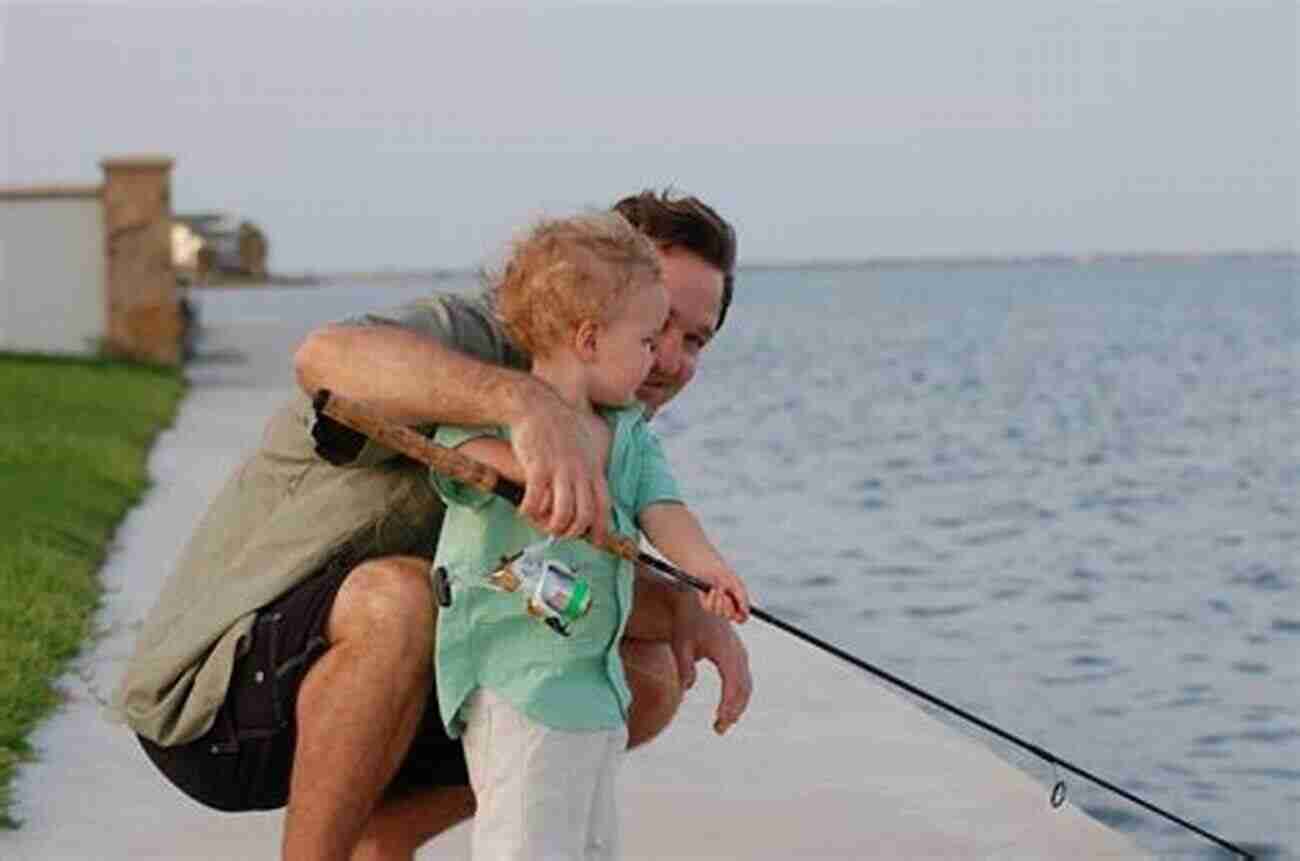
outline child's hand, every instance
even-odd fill
[[[705,610],[736,623],[746,622],[750,614],[750,602],[746,587],[741,579],[729,568],[724,567],[703,573],[702,577],[714,587],[707,592],[700,593],[700,601]]]

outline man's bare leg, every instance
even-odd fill
[[[625,673],[632,696],[628,725],[628,749],[635,748],[654,739],[672,722],[682,704],[684,692],[671,648],[667,642],[625,638],[620,647]]]
[[[374,810],[366,824],[364,832],[351,857],[351,861],[410,861],[421,845],[471,817],[476,809],[474,794],[467,785],[415,791],[405,795],[384,799]]]
[[[447,787],[411,793],[400,797],[384,799],[376,808],[368,821],[361,841],[352,855],[352,861],[410,861],[421,845],[473,815],[475,807],[473,794],[468,787]],[[652,739],[665,729],[675,715],[683,698],[675,662],[667,642],[625,639],[620,647],[628,683],[633,696],[629,717],[629,747],[635,747]]]
[[[350,573],[337,594],[328,623],[329,648],[309,670],[300,688],[297,707],[298,733],[283,839],[283,858],[291,860],[346,861],[364,831],[374,806],[405,756],[419,723],[430,684],[433,641],[433,603],[426,560],[411,557],[394,557],[363,563]]]

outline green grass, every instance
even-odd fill
[[[177,370],[109,361],[65,359],[0,353],[0,827],[13,827],[11,785],[17,766],[32,755],[26,739],[37,723],[57,705],[60,696],[52,684],[92,635],[93,615],[103,590],[97,574],[118,523],[147,488],[146,457],[154,439],[173,419],[186,384]]]

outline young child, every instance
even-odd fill
[[[449,505],[433,569],[445,571],[453,594],[450,606],[440,609],[436,659],[440,713],[452,737],[462,734],[477,806],[473,834],[474,859],[613,858],[619,853],[614,779],[627,741],[626,718],[630,698],[617,647],[631,608],[633,565],[577,539],[548,538],[534,529],[506,501],[435,475],[432,481]],[[738,622],[748,617],[746,587],[709,542],[685,505],[635,394],[652,367],[656,340],[670,309],[653,244],[621,217],[611,212],[543,222],[517,243],[494,292],[494,309],[512,340],[532,356],[531,373],[550,384],[583,418],[590,446],[609,483],[612,529],[633,538],[640,529],[669,560],[715,586],[701,601],[708,610]],[[528,549],[528,559],[562,563],[590,584],[590,610],[561,633],[525,612],[528,595],[494,589],[487,578],[508,558]],[[443,426],[435,439],[522,481],[505,428]]]

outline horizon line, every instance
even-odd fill
[[[1215,251],[1105,251],[1076,253],[1052,252],[1029,254],[887,255],[856,258],[800,258],[759,260],[737,264],[736,270],[901,268],[935,266],[1057,265],[1075,266],[1122,262],[1191,262],[1228,259],[1300,260],[1300,251],[1294,248],[1246,249]],[[272,274],[270,280],[284,279],[365,278],[379,279],[426,275],[444,278],[480,274],[480,266],[459,266],[397,267],[393,266],[369,269],[289,270]]]

